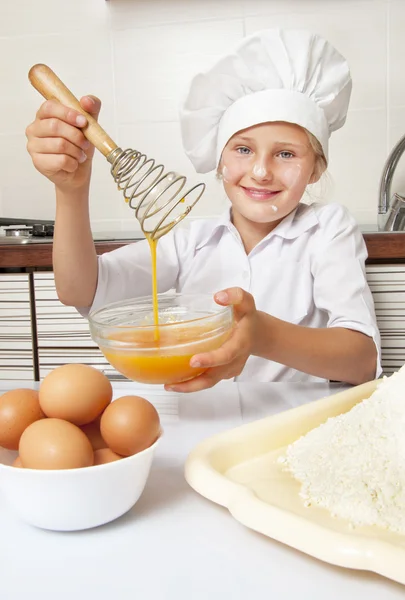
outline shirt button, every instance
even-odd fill
[[[242,274],[244,279],[247,279],[249,276],[249,271],[245,270]]]

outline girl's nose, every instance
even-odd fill
[[[265,161],[261,161],[256,163],[253,165],[251,175],[254,180],[262,182],[263,181],[267,181],[272,179],[272,172],[270,166]]]

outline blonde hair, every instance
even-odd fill
[[[316,181],[319,180],[322,175],[327,169],[327,161],[322,148],[321,144],[317,138],[310,132],[307,129],[303,128],[308,138],[310,146],[314,153],[315,157],[315,164],[314,169],[313,176]]]

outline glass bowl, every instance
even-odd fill
[[[90,313],[89,322],[91,335],[110,364],[127,378],[141,383],[154,384],[174,384],[193,378],[204,372],[206,368],[194,368],[190,366],[190,360],[193,355],[211,351],[220,347],[230,336],[233,326],[233,307],[224,307],[217,304],[211,295],[173,294],[158,294],[159,310],[159,327],[154,325],[152,296],[144,297],[113,303]]]

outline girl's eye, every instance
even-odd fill
[[[279,153],[279,156],[284,159],[292,158],[294,156],[291,152],[287,151],[283,151]]]
[[[239,147],[235,150],[239,153],[244,155],[248,155],[251,151],[249,148],[245,147]]]

